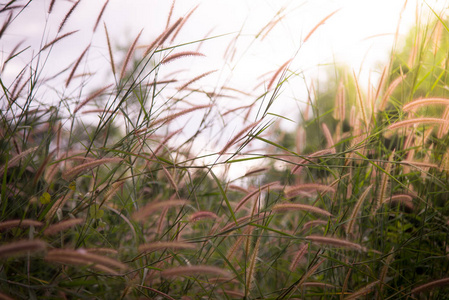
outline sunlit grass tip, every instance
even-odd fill
[[[325,210],[314,206],[304,204],[292,203],[280,203],[282,204],[277,204],[273,206],[271,210],[274,212],[280,212],[301,211],[305,211],[314,213],[328,217],[332,217],[332,214]]]
[[[193,213],[189,218],[189,222],[196,222],[200,220],[207,219],[213,219],[211,220],[219,219],[219,216],[216,214],[210,211],[200,211]]]
[[[442,105],[449,105],[449,99],[447,98],[421,98],[423,99],[418,99],[410,102],[406,104],[402,107],[402,110],[407,112],[424,106],[435,105],[441,104]]]
[[[181,52],[168,56],[161,61],[161,64],[165,64],[181,58],[186,57],[205,56],[204,54],[199,52],[193,51],[185,51]]]
[[[404,128],[411,126],[422,125],[439,125],[448,124],[449,122],[448,120],[443,119],[439,118],[423,117],[422,118],[418,118],[412,119],[396,122],[388,126],[387,129],[391,130],[395,129]]]
[[[236,206],[234,210],[236,212],[250,199],[261,193],[262,191],[267,190],[279,190],[283,188],[278,181],[276,181],[264,185],[247,194],[246,196],[242,198]]]
[[[290,186],[285,188],[285,194],[287,198],[292,198],[296,196],[300,195],[304,192],[308,193],[313,192],[321,192],[325,193],[328,192],[335,193],[336,189],[327,185],[315,183],[307,183],[303,184],[299,184],[294,186]]]
[[[218,153],[221,155],[225,154],[228,149],[233,145],[238,142],[239,139],[248,131],[256,127],[262,120],[262,119],[260,120],[255,122],[251,124],[250,124],[237,133],[231,140],[229,140],[222,150]]]

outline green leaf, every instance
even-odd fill
[[[272,113],[268,112],[270,113],[267,113],[267,115],[271,115],[277,117],[278,117],[291,122],[296,123],[295,121],[291,119],[284,116],[278,114]]]
[[[51,195],[47,192],[45,192],[40,196],[39,201],[42,204],[47,204],[51,202]]]
[[[68,187],[73,191],[75,191],[76,187],[76,182],[74,181],[70,183]]]
[[[91,205],[89,209],[89,213],[93,219],[99,219],[103,217],[104,213],[104,211],[98,207],[100,206],[96,204],[95,205]]]
[[[237,220],[235,216],[234,212],[225,192],[217,176],[210,169],[210,172],[212,176],[217,184],[221,193],[231,214],[232,218],[237,225]]]

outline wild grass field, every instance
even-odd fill
[[[16,60],[30,59],[9,84],[1,76],[0,149],[0,262],[0,299],[449,299],[449,205],[449,134],[449,28],[445,17],[434,11],[425,22],[417,17],[416,26],[391,52],[390,62],[381,68],[379,82],[360,83],[356,72],[331,65],[329,78],[323,88],[311,88],[295,132],[285,132],[276,125],[278,117],[269,110],[282,97],[286,84],[296,76],[287,63],[274,70],[261,95],[224,85],[213,87],[202,85],[202,80],[214,73],[210,70],[189,78],[177,78],[177,72],[160,77],[166,66],[183,68],[183,59],[199,59],[208,55],[197,48],[209,38],[182,46],[175,41],[185,24],[195,17],[195,7],[180,19],[172,18],[173,6],[166,20],[167,27],[150,43],[135,35],[125,50],[115,49],[101,18],[110,1],[105,1],[91,32],[106,31],[105,48],[111,80],[93,90],[84,88],[97,74],[84,71],[90,45],[68,66],[63,66],[51,77],[46,71],[46,61],[61,50],[57,43],[77,37],[75,32],[64,29],[81,1],[74,2],[61,18],[55,37],[44,36],[38,50],[30,53],[26,40],[16,45],[10,53],[2,53],[2,73]],[[27,10],[28,1],[12,1],[1,5],[1,40],[20,14]],[[205,132],[213,142],[220,140],[233,122],[240,122],[242,127],[210,153],[196,152]],[[225,171],[255,161],[260,165],[237,180],[229,180]],[[236,97],[251,98],[250,104],[224,108],[221,100]],[[47,88],[61,97],[57,102],[46,102]],[[330,16],[315,25],[304,38],[305,43]],[[51,16],[58,1],[47,1],[46,13]]]

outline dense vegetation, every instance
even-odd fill
[[[285,133],[273,126],[271,106],[281,94],[281,87],[295,75],[286,64],[274,72],[263,94],[255,96],[251,104],[223,110],[217,99],[250,93],[225,86],[209,89],[199,84],[211,71],[183,81],[177,77],[159,78],[158,74],[168,65],[202,57],[204,53],[176,44],[175,38],[194,11],[188,12],[184,18],[168,21],[166,29],[149,45],[141,45],[138,35],[125,52],[121,63],[114,63],[116,54],[108,38],[107,48],[113,80],[94,91],[85,92],[82,87],[94,74],[81,74],[80,66],[88,49],[69,67],[51,78],[44,77],[42,60],[63,40],[72,38],[73,33],[63,29],[79,2],[75,2],[63,19],[55,38],[44,43],[9,86],[2,80],[0,143],[1,208],[0,229],[0,299],[291,299],[446,299],[448,292],[449,188],[448,177],[449,99],[448,95],[449,29],[437,15],[429,24],[417,24],[401,51],[392,51],[391,62],[383,69],[378,84],[369,83],[365,92],[354,74],[338,68],[336,77],[310,97],[297,132]],[[201,134],[222,124],[224,133],[231,122],[238,120],[244,124],[220,149],[198,156],[196,143]],[[261,161],[261,167],[245,174],[245,180],[231,181],[217,172],[255,160]],[[0,35],[7,33],[8,27],[27,6],[18,1],[11,1],[0,9],[0,15],[6,16]],[[42,88],[73,85],[78,93],[63,94],[57,103],[47,103],[40,98]],[[20,43],[3,61],[2,70],[29,46]],[[265,146],[265,151],[250,148],[253,141]],[[95,31],[102,15],[103,9],[95,22]],[[51,13],[55,0],[47,10]]]

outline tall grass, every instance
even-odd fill
[[[57,36],[44,41],[32,58],[9,85],[2,79],[0,143],[1,202],[0,297],[16,299],[242,299],[404,299],[447,298],[449,212],[447,202],[449,158],[447,143],[447,102],[447,55],[449,31],[440,17],[416,30],[413,57],[403,59],[408,50],[394,52],[378,84],[370,85],[366,95],[355,76],[338,76],[327,91],[317,90],[315,102],[310,102],[298,133],[283,133],[283,140],[270,135],[270,107],[291,75],[290,60],[275,71],[261,96],[227,86],[210,87],[202,84],[204,77],[217,75],[210,70],[186,79],[175,74],[160,78],[165,66],[181,64],[184,59],[201,59],[208,54],[194,49],[206,40],[179,45],[176,38],[196,8],[173,22],[173,3],[164,31],[146,45],[139,32],[124,51],[121,63],[104,24],[106,57],[113,75],[110,81],[91,91],[83,88],[95,75],[80,72],[92,46],[86,47],[71,65],[50,78],[45,76],[45,61],[62,41],[74,37],[75,31],[64,32],[79,4],[77,0],[67,11],[57,29]],[[240,118],[243,127],[205,156],[195,151],[199,137],[221,122],[226,124]],[[243,181],[231,181],[217,172],[252,160],[263,162],[259,167],[246,173]],[[6,34],[15,17],[28,8],[12,1],[2,7],[0,15],[7,16],[0,33]],[[237,96],[255,97],[253,103],[221,111],[218,99]],[[60,98],[56,103],[41,102],[41,90],[54,83]],[[3,70],[28,47],[19,43],[2,63]],[[106,0],[92,28],[97,33],[108,4]],[[305,38],[305,43],[334,13],[317,24]],[[263,150],[247,150],[254,141],[267,147]],[[55,1],[50,1],[47,14],[54,14]],[[273,166],[281,162],[286,168],[280,171]],[[322,111],[330,103],[336,107]],[[215,142],[222,137],[210,136]]]

